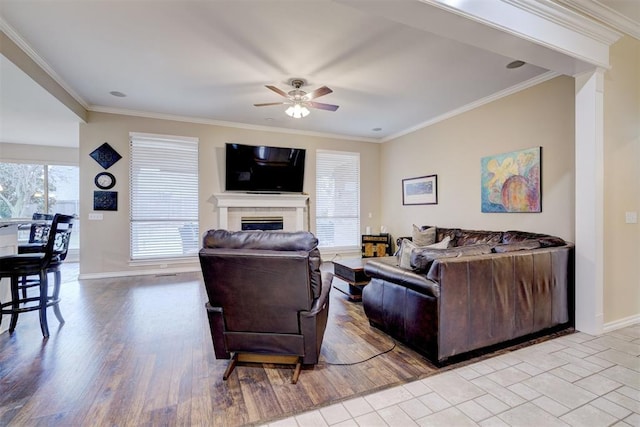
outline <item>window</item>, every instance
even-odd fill
[[[198,139],[192,138],[131,133],[130,138],[130,249],[132,260],[142,260],[187,257],[196,255],[199,247],[198,208]]]
[[[316,233],[321,248],[331,248],[335,250],[345,250],[360,249],[360,157],[358,153],[318,150],[316,158]]]
[[[34,213],[59,213],[78,216],[79,211],[79,166],[37,164],[17,163],[0,163],[0,218],[31,218]],[[71,236],[70,248],[71,254],[75,253],[79,247],[79,220],[76,218]],[[19,244],[28,241],[29,228],[19,230],[18,237]]]

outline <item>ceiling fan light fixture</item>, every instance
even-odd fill
[[[257,103],[252,105],[257,107],[261,107],[279,105],[287,105],[285,112],[289,117],[297,119],[307,117],[310,113],[310,108],[319,109],[329,111],[336,111],[340,106],[331,104],[314,101],[319,97],[327,95],[334,91],[326,86],[318,88],[309,93],[299,88],[307,84],[303,79],[292,79],[289,83],[293,86],[293,90],[286,92],[273,85],[267,85],[265,87],[286,99],[286,101],[279,102]]]
[[[293,118],[303,118],[307,116],[310,112],[308,108],[300,103],[297,102],[293,104],[295,105],[290,106],[285,110],[285,114]]]

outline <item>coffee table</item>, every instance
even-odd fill
[[[333,287],[346,295],[350,301],[362,301],[362,289],[369,283],[370,279],[364,272],[364,266],[366,262],[373,260],[381,261],[389,263],[395,263],[397,257],[381,257],[377,258],[360,258],[346,259],[337,261],[333,261],[334,267],[334,277],[332,283]]]
[[[370,280],[364,273],[364,267],[365,259],[359,258],[352,259],[347,259],[333,262],[334,266],[334,277],[332,283],[333,287],[348,296],[349,300],[354,301],[361,301],[362,295],[362,289]]]
[[[347,259],[337,261],[333,261],[333,287],[349,297],[349,301],[362,301],[362,290],[370,280],[364,272],[364,264],[367,259],[359,258]]]

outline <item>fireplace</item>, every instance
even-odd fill
[[[218,228],[233,231],[243,230],[243,218],[282,218],[282,231],[309,231],[308,195],[300,194],[259,194],[226,192],[224,193],[215,193],[214,196],[217,202]]]
[[[255,217],[246,217],[242,216],[241,219],[241,231],[258,230],[268,231],[277,230],[284,230],[284,219],[282,216],[270,217],[257,216]]]

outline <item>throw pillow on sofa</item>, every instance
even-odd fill
[[[410,264],[411,250],[417,247],[411,240],[407,239],[402,239],[400,246],[397,252],[398,267],[409,269],[411,268]]]
[[[443,241],[433,244],[424,246],[420,246],[416,245],[413,241],[406,239],[402,239],[400,247],[397,254],[398,264],[401,268],[409,269],[413,268],[411,264],[412,253],[414,250],[422,250],[426,249],[437,250],[445,249],[449,246],[450,238],[446,236]]]
[[[413,224],[412,229],[412,240],[415,245],[421,247],[430,245],[436,242],[436,227],[430,227],[423,229]]]
[[[447,249],[449,246],[451,238],[447,235],[442,241],[426,246],[427,248],[436,249]]]

